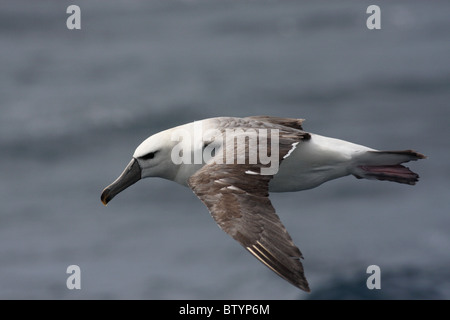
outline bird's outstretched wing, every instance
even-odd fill
[[[287,231],[281,222],[270,201],[268,192],[269,182],[273,176],[260,174],[262,163],[251,164],[247,163],[238,165],[234,164],[215,163],[214,158],[191,177],[188,182],[193,191],[207,207],[218,225],[222,229],[237,241],[253,255],[273,271],[283,278],[302,290],[309,292],[309,288],[300,259],[302,255],[300,251],[295,245]],[[293,129],[286,131],[282,127],[279,140],[279,157],[280,163],[300,141],[309,139],[309,135],[302,131]]]

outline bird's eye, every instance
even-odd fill
[[[151,152],[141,157],[142,159],[146,160],[153,159],[155,155],[156,152]]]

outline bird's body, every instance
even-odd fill
[[[303,266],[299,260],[302,256],[276,214],[268,197],[268,192],[290,192],[314,188],[327,181],[349,175],[361,178],[387,180],[414,185],[419,176],[400,164],[425,157],[411,150],[399,151],[380,151],[360,145],[303,131],[302,120],[296,119],[259,116],[245,118],[223,117],[205,119],[163,131],[148,138],[137,148],[130,163],[121,176],[101,193],[104,205],[118,193],[141,178],[153,176],[168,179],[191,188],[207,207],[219,226],[274,272],[301,289],[309,292],[309,287],[303,272]]]
[[[291,155],[280,164],[280,169],[278,173],[269,184],[269,190],[273,192],[282,192],[299,191],[314,188],[327,181],[345,176],[351,174],[353,167],[357,165],[358,161],[358,156],[365,152],[373,149],[369,148],[342,140],[326,137],[315,134],[310,134],[311,138],[306,142],[298,145]]]

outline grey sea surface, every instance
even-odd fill
[[[450,26],[448,1],[381,1],[381,30],[369,30],[366,26],[368,1],[97,1],[76,1],[81,9],[81,30],[66,29],[68,1],[4,1],[0,9],[0,299],[450,299],[450,144]],[[161,130],[208,117],[266,115],[306,119],[304,130],[386,150],[414,149],[427,155],[427,159],[408,165],[422,177],[416,186],[342,178],[305,192],[270,195],[278,214],[305,258],[303,262],[312,293],[304,293],[272,273],[218,227],[205,207],[189,189],[161,179],[144,179],[126,190],[105,207],[100,203],[101,190],[119,175],[142,140]],[[368,290],[366,283],[369,265],[379,265],[381,272],[381,289]],[[81,267],[81,290],[69,290],[66,285],[69,265]]]

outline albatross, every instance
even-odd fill
[[[291,192],[314,188],[327,181],[350,175],[359,178],[391,181],[404,184],[413,185],[418,181],[419,176],[401,163],[426,158],[414,150],[382,151],[349,142],[304,131],[302,125],[303,119],[286,118],[267,116],[240,117],[218,117],[196,121],[157,133],[144,140],[136,149],[130,162],[121,175],[101,192],[101,201],[105,206],[118,194],[142,178],[158,177],[170,180],[190,188],[206,206],[219,227],[232,237],[268,268],[293,285],[307,292],[311,291],[301,261],[302,255],[276,213],[269,198],[269,192]]]

